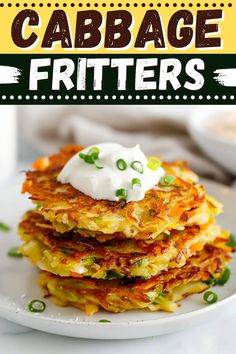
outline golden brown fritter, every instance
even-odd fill
[[[44,224],[44,218],[39,214],[33,211],[27,213],[19,226],[19,233],[24,243],[21,247],[21,252],[30,259],[32,263],[38,266],[41,270],[45,270],[61,276],[70,276],[79,277],[88,276],[99,279],[107,279],[138,276],[149,278],[168,268],[180,267],[183,266],[188,258],[203,248],[205,244],[214,241],[217,237],[228,238],[228,233],[221,230],[220,226],[214,225],[205,225],[204,227],[194,226],[188,227],[181,231],[173,230],[167,234],[161,234],[154,240],[115,239],[102,243],[93,238],[84,238],[79,234],[71,231],[59,236],[58,233],[51,228],[46,227],[51,225],[47,222]]]
[[[157,186],[147,192],[144,199],[138,202],[113,202],[105,200],[95,200],[75,189],[69,184],[62,184],[56,180],[64,165],[74,154],[79,152],[82,148],[75,146],[69,146],[51,157],[38,160],[34,165],[35,170],[27,172],[27,178],[23,186],[23,192],[28,192],[34,202],[40,205],[39,211],[46,219],[50,221],[55,229],[62,233],[73,229],[87,235],[91,232],[91,236],[101,233],[109,235],[119,233],[131,238],[137,235],[141,238],[154,237],[160,233],[181,226],[188,226],[196,224],[206,224],[213,215],[221,211],[221,204],[206,195],[203,186],[195,184],[196,175],[190,171],[184,162],[168,163],[163,163],[163,168],[176,177],[174,185],[170,186]]]
[[[159,275],[147,280],[136,279],[104,280],[98,280],[86,278],[78,279],[71,277],[61,277],[45,272],[40,276],[39,283],[43,291],[46,296],[51,296],[53,301],[58,305],[63,306],[73,306],[83,310],[90,315],[96,312],[101,308],[108,311],[115,312],[121,312],[133,309],[142,309],[146,308],[152,311],[164,310],[167,311],[174,311],[177,307],[177,302],[188,295],[201,292],[208,288],[211,285],[204,283],[211,278],[219,278],[225,266],[229,262],[230,258],[229,254],[223,249],[208,245],[206,245],[204,250],[191,257],[183,267],[164,271]]]

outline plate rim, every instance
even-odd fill
[[[5,296],[0,294],[0,317],[21,325],[48,333],[52,333],[61,335],[60,326],[64,324],[71,328],[87,327],[96,328],[111,329],[110,333],[115,334],[112,329],[122,326],[138,328],[154,326],[158,324],[158,326],[171,324],[175,325],[179,322],[182,322],[186,320],[198,318],[207,314],[217,312],[215,311],[236,298],[236,293],[226,296],[226,297],[211,305],[203,304],[206,306],[183,313],[178,314],[174,314],[168,317],[149,319],[131,320],[127,319],[116,322],[102,323],[97,320],[89,320],[93,318],[88,316],[88,320],[72,320],[47,316],[40,314],[33,314],[27,311],[26,309],[17,311],[15,307],[11,309],[3,304],[9,299]],[[236,189],[230,186],[205,178],[201,178],[199,183],[204,185],[205,188],[211,187],[219,189],[219,188],[231,193],[236,197]],[[84,338],[98,339],[96,334],[80,335],[81,334],[75,335],[68,331],[63,334],[66,336]],[[140,334],[136,336],[129,336],[127,333],[127,336],[116,336],[110,339],[141,338]],[[46,324],[55,325],[55,329],[47,328]],[[99,339],[109,339],[104,335]],[[148,335],[143,334],[143,337],[147,337]],[[45,324],[45,329],[43,329],[43,324]]]
[[[26,313],[28,312],[22,312],[22,313],[4,309],[0,304],[0,314],[5,313],[3,312],[17,315],[20,315],[26,319],[37,318],[43,321],[47,321],[53,323],[63,323],[71,325],[78,325],[76,326],[84,325],[95,326],[100,325],[104,327],[104,325],[111,327],[112,326],[118,326],[126,324],[133,325],[137,326],[146,324],[149,325],[155,322],[170,322],[176,320],[183,320],[187,317],[191,317],[201,315],[203,311],[204,313],[213,311],[215,309],[236,298],[236,293],[235,293],[213,304],[209,305],[206,304],[205,307],[195,310],[190,311],[185,313],[173,315],[173,316],[165,318],[140,320],[133,321],[131,320],[115,322],[103,323],[92,321],[87,320],[81,321],[73,321],[62,319],[57,319],[40,315],[40,317],[36,314]],[[0,301],[2,297],[0,294]],[[92,318],[91,316],[87,319]],[[142,309],[139,310],[142,311]]]

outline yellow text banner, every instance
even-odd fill
[[[0,52],[8,54],[81,54],[85,53],[98,54],[185,54],[236,53],[236,42],[233,36],[236,30],[236,3],[232,2],[182,1],[130,1],[79,1],[30,1],[24,0],[24,2],[0,2],[0,25],[1,29],[0,44]]]

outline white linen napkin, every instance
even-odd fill
[[[156,154],[169,161],[180,159],[188,161],[189,165],[199,174],[205,177],[209,177],[219,181],[228,183],[231,177],[218,166],[202,154],[189,136],[186,130],[186,121],[194,106],[77,106],[21,106],[19,109],[24,128],[24,134],[29,143],[42,154],[46,154],[55,152],[57,148],[65,144],[74,143],[85,146],[105,142],[117,142],[127,146],[132,146],[138,143],[147,155]]]

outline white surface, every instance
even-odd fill
[[[221,166],[227,171],[236,175],[236,144],[229,140],[224,139],[215,135],[208,129],[207,125],[211,122],[218,119],[222,119],[222,115],[226,114],[230,112],[234,112],[236,117],[236,109],[235,104],[231,106],[204,106],[194,111],[188,122],[188,129],[193,139],[197,143],[204,153]]]
[[[73,142],[82,146],[86,146],[109,141],[115,142],[127,146],[132,146],[139,144],[146,155],[155,155],[157,154],[167,161],[171,161],[181,159],[187,160],[192,168],[198,173],[203,176],[207,176],[219,181],[227,181],[227,174],[218,166],[203,155],[195,148],[195,144],[186,132],[186,122],[190,115],[199,106],[195,105],[183,106],[179,105],[149,106],[121,106],[108,105],[90,106],[77,105],[71,106],[56,105],[46,106],[37,106],[36,110],[34,106],[18,106],[19,118],[19,129],[21,158],[30,159],[38,158],[38,155],[54,153],[60,147]]]
[[[94,340],[79,339],[52,335],[28,329],[14,324],[4,320],[0,320],[0,354],[40,354],[44,353],[67,354],[235,354],[235,339],[236,317],[236,305],[232,311],[232,306],[225,308],[221,315],[214,320],[190,329],[172,334],[148,338],[144,339],[116,341]]]
[[[217,314],[213,311],[214,317],[214,321],[210,320],[208,315],[204,320],[205,324],[189,329],[190,321],[186,323],[188,328],[185,332],[181,332],[174,334],[142,340],[120,341],[107,342],[103,341],[79,340],[68,338],[49,335],[27,329],[10,323],[4,320],[0,320],[0,354],[41,353],[44,351],[57,350],[57,353],[64,353],[66,349],[71,353],[81,353],[85,354],[90,353],[107,353],[112,350],[112,353],[117,353],[122,351],[126,353],[133,353],[135,348],[136,353],[146,352],[151,353],[186,353],[202,353],[234,353],[234,334],[236,322],[236,301],[234,300],[228,304],[224,305]],[[235,197],[234,192],[225,187],[219,188],[215,184],[208,189],[227,204],[225,216],[221,219],[224,225],[233,229],[234,223],[233,217],[234,211],[231,203]],[[31,265],[26,265],[25,260],[5,259],[10,262],[1,274],[0,286],[5,288],[3,280],[6,279],[6,270],[14,272],[14,276],[18,274],[15,278],[15,282],[11,284],[12,289],[11,296],[17,301],[15,289],[16,285],[25,285],[21,273],[21,263],[32,270]],[[9,214],[9,210],[13,209],[11,203],[7,203],[8,207],[1,208],[1,217],[4,216],[4,221],[12,224],[14,213]],[[15,197],[14,207],[19,215],[23,211],[18,206],[22,205],[22,208],[28,208],[25,199]],[[17,240],[16,236],[5,234],[0,237],[5,239],[4,244],[16,244]],[[35,296],[40,294],[35,286],[34,279],[29,281],[29,292],[33,291]],[[17,187],[11,186],[11,190],[16,197]],[[2,200],[5,200],[7,190],[0,194],[3,196]],[[28,290],[26,296],[21,298],[27,303]],[[122,326],[119,331],[123,332],[127,330]],[[106,315],[100,315],[100,318],[110,318]],[[64,331],[67,331],[67,325],[64,325]],[[62,313],[61,309],[57,308],[57,312]],[[221,289],[229,289],[229,285]],[[4,252],[0,259],[4,259]],[[219,295],[219,289],[215,289]],[[24,205],[21,204],[24,199]],[[210,305],[205,307],[209,309]],[[34,324],[37,322],[34,318]],[[14,224],[18,221],[14,220]],[[6,283],[9,282],[9,277]]]
[[[16,167],[17,151],[17,126],[16,111],[16,107],[11,105],[2,105],[0,108],[0,172],[1,170],[0,177],[0,185],[6,182],[10,178],[14,175]]]

